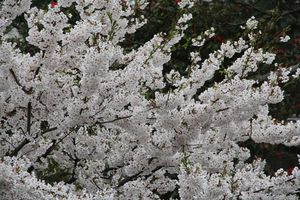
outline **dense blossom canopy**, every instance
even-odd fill
[[[182,15],[169,33],[157,33],[152,39],[135,50],[125,51],[121,44],[127,34],[132,34],[147,22],[144,18],[135,16],[134,6],[144,10],[148,3],[141,0],[132,5],[129,1],[107,0],[59,0],[49,5],[47,11],[31,6],[31,0],[3,0],[0,12],[0,127],[0,199],[85,199],[162,199],[168,197],[175,199],[192,200],[240,199],[247,200],[259,199],[282,200],[297,199],[296,192],[300,185],[298,168],[289,173],[281,169],[271,176],[264,173],[265,160],[258,158],[252,162],[247,162],[251,151],[238,143],[251,139],[258,143],[282,144],[290,146],[300,145],[300,122],[280,123],[269,116],[268,105],[280,102],[285,97],[280,84],[299,77],[300,69],[293,73],[277,66],[264,81],[248,76],[257,71],[261,64],[280,66],[275,61],[275,55],[256,46],[255,42],[260,33],[255,18],[250,18],[242,28],[248,33],[237,40],[222,43],[219,49],[209,54],[208,58],[201,58],[200,48],[214,35],[214,28],[205,31],[191,41],[195,50],[190,55],[190,66],[186,66],[188,74],[184,76],[174,70],[164,75],[162,66],[171,60],[172,47],[182,39],[192,17],[188,10],[194,5],[188,0],[177,1]],[[39,50],[33,54],[20,51],[15,43],[8,42],[11,35],[5,31],[17,16],[24,15],[29,29],[26,43]],[[53,165],[69,174],[64,181],[50,184],[41,179]],[[205,85],[221,67],[224,71],[224,78],[210,86]],[[79,17],[75,24],[69,21],[74,18],[63,11],[74,6]],[[163,92],[166,85],[172,85],[172,90]],[[288,41],[287,36],[280,41]]]

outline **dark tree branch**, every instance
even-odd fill
[[[80,159],[76,157],[76,156],[75,154],[75,158],[73,167],[71,176],[70,180],[65,183],[71,184],[73,183],[78,179],[74,176],[76,176],[76,169],[80,160]]]
[[[38,67],[35,72],[34,77],[35,79],[39,73],[40,69],[40,67]]]
[[[8,152],[4,155],[8,156],[13,157],[11,156],[16,156],[21,149],[27,144],[31,141],[28,139],[23,140],[11,153],[9,153]]]
[[[229,107],[225,107],[227,108],[220,109],[215,112],[219,113],[217,112],[222,112],[227,110],[231,108]]]
[[[57,127],[52,127],[54,128],[50,128],[42,132],[41,135],[42,135],[49,132],[53,131],[57,129]]]
[[[104,190],[98,186],[94,179],[93,177],[92,182],[99,190]]]
[[[16,156],[21,149],[27,144],[31,141],[30,140],[26,138],[26,139],[21,142],[11,153],[8,153],[7,151],[6,156]],[[27,109],[27,134],[31,135],[30,134],[31,124],[31,111],[32,109],[31,102],[28,102]]]
[[[29,89],[25,89],[27,88],[21,84],[18,79],[15,73],[12,69],[9,69],[9,70],[13,77],[17,85],[21,87],[23,91],[27,94],[32,94],[33,90],[33,89],[31,86]]]
[[[56,144],[56,141],[58,140],[52,140],[52,145],[47,149],[45,153],[37,158],[35,162],[40,162],[41,160],[41,158],[45,158],[53,151]],[[32,164],[27,170],[27,172],[31,173],[34,169],[34,167]]]
[[[272,186],[268,186],[270,187],[260,189],[255,191],[253,191],[253,193],[257,193],[267,190],[269,190],[275,187],[274,185]],[[285,183],[290,182],[296,179],[296,177],[293,177],[275,186],[281,185]]]
[[[30,135],[31,129],[31,111],[32,109],[31,102],[28,102],[27,111],[27,134]]]
[[[105,121],[100,122],[96,123],[102,125],[103,124],[110,123],[124,119],[126,119],[132,117],[132,115],[128,115],[130,116],[119,117],[115,118],[116,119]]]
[[[16,156],[21,149],[26,145],[31,142],[30,141],[30,140],[26,138],[27,139],[25,139],[16,147],[15,148],[11,153],[8,152],[4,155],[8,156],[13,157],[11,156]],[[53,127],[53,128],[48,129],[41,133],[42,134],[53,131],[57,129],[57,127]]]
[[[38,157],[35,162],[40,162],[41,160],[41,158],[46,158],[49,154],[50,156],[50,154],[60,142],[61,142],[68,136],[73,132],[71,130],[70,132],[66,134],[61,138],[58,140],[52,140],[52,145],[47,149],[45,153]],[[28,168],[27,172],[31,173],[34,170],[34,166],[32,165]]]
[[[120,181],[116,187],[118,188],[121,187],[127,183],[127,182],[132,181],[138,178],[141,173],[142,175],[143,171],[140,171],[140,172],[132,176],[128,177],[125,178]]]
[[[116,187],[118,188],[122,186],[128,182],[134,180],[135,180],[145,171],[140,171],[140,172],[132,176],[128,177],[126,177],[120,181]],[[157,171],[161,169],[162,168],[164,167],[162,166],[157,166],[156,168],[152,170],[149,174],[145,175],[145,177],[146,179],[150,177],[152,175]],[[150,165],[153,160],[157,159],[157,157],[153,157],[148,160],[148,164]]]
[[[141,174],[145,171],[140,171],[140,172],[132,176],[128,177],[127,177],[123,179],[118,183],[117,188],[121,187],[127,183],[127,182],[135,180],[141,175],[139,174]],[[146,179],[150,177],[152,175],[157,171],[163,168],[163,166],[159,166],[157,167],[150,172],[149,174],[145,175],[145,177]]]

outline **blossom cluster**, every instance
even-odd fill
[[[166,196],[175,199],[229,199],[297,199],[296,192],[300,185],[298,168],[289,173],[281,169],[271,176],[264,173],[265,161],[259,158],[249,163],[250,150],[238,144],[249,139],[258,142],[295,146],[300,144],[300,122],[278,123],[269,114],[269,105],[281,102],[285,96],[280,84],[299,77],[299,69],[294,73],[278,68],[264,80],[259,80],[250,75],[257,72],[261,65],[275,65],[276,55],[254,45],[253,40],[259,34],[258,23],[254,18],[249,19],[246,24],[249,34],[236,40],[222,43],[219,49],[209,54],[207,58],[201,56],[201,49],[214,35],[215,28],[205,31],[191,41],[195,50],[190,54],[190,66],[186,66],[187,72],[184,76],[174,70],[167,74],[163,74],[163,66],[171,60],[172,48],[181,41],[193,16],[188,12],[195,2],[183,0],[178,4],[182,14],[170,33],[158,33],[148,42],[129,52],[124,50],[121,43],[128,34],[132,34],[146,23],[146,19],[135,14],[135,6],[144,9],[147,5],[146,1],[140,0],[133,4],[128,1],[96,0],[59,0],[44,10],[31,6],[31,0],[3,0],[0,12],[0,144],[0,199],[162,199]],[[5,30],[15,18],[23,14],[29,28],[26,42],[39,50],[33,54],[21,51],[16,44],[8,41]],[[51,171],[51,163],[56,163],[57,168],[67,173],[63,179],[58,179],[49,184],[38,174]],[[63,11],[71,7],[75,9],[79,17],[75,24],[70,22],[71,17]],[[222,80],[207,86],[208,81],[214,80],[215,74],[222,69],[225,75]],[[172,85],[174,89],[162,93],[167,85]],[[146,97],[151,92],[152,98]]]

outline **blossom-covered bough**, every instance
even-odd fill
[[[258,143],[282,144],[290,146],[300,145],[300,122],[280,124],[268,114],[268,105],[280,102],[285,97],[279,85],[299,76],[299,69],[294,73],[281,69],[271,72],[267,79],[258,81],[252,75],[262,63],[272,66],[275,55],[255,46],[255,41],[259,33],[256,20],[252,18],[247,21],[245,29],[249,37],[240,38],[236,41],[228,41],[205,59],[201,59],[200,51],[195,50],[191,55],[191,65],[187,67],[188,75],[184,76],[173,70],[167,74],[162,73],[163,65],[171,59],[171,48],[181,40],[192,16],[188,11],[193,4],[187,0],[178,2],[182,15],[170,33],[159,33],[141,47],[128,53],[120,46],[126,34],[131,34],[146,23],[146,19],[133,17],[135,11],[130,1],[100,0],[60,0],[45,11],[32,6],[29,0],[4,0],[1,5],[0,20],[1,45],[0,50],[0,143],[0,199],[164,199],[168,198],[189,200],[239,199],[297,199],[296,193],[300,185],[298,168],[294,169],[291,175],[281,169],[271,176],[264,173],[265,161],[258,158],[250,163],[246,161],[250,156],[249,149],[239,146],[240,142],[250,139]],[[13,43],[9,43],[6,29],[18,15],[25,15],[29,30],[26,42],[39,50],[33,54],[23,52]],[[67,175],[63,178],[54,180],[51,185],[41,178],[54,164]],[[192,40],[196,50],[215,34],[213,27]],[[214,78],[214,73],[222,68],[226,76],[209,88],[205,83]],[[71,16],[62,11],[73,5],[79,17],[75,24],[70,22]],[[168,83],[176,88],[166,93],[161,92]],[[133,5],[142,9],[148,4],[142,0]],[[146,95],[150,90],[153,94],[150,99]],[[224,60],[230,61],[230,65],[224,66]]]

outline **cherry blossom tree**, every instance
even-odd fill
[[[192,16],[189,12],[194,3],[187,0],[178,1],[181,15],[170,33],[158,33],[148,42],[129,52],[125,51],[121,44],[127,34],[132,34],[147,22],[145,18],[135,16],[135,8],[144,9],[148,2],[141,0],[132,5],[129,1],[107,0],[59,0],[44,10],[31,6],[31,0],[3,0],[0,12],[0,115],[1,119],[0,140],[0,199],[200,199],[283,199],[297,199],[296,193],[300,185],[298,168],[294,169],[290,174],[281,169],[271,176],[264,172],[265,161],[259,158],[249,163],[250,150],[238,144],[249,139],[258,143],[283,144],[289,146],[300,145],[300,122],[279,123],[268,114],[268,105],[281,102],[285,96],[280,84],[299,77],[300,70],[281,69],[275,61],[275,54],[264,50],[255,43],[260,34],[255,17],[249,19],[243,29],[247,34],[237,40],[222,43],[219,49],[209,54],[208,58],[202,58],[200,50],[208,39],[214,36],[214,28],[205,31],[192,40],[195,51],[190,54],[190,65],[185,67],[188,74],[184,76],[174,70],[167,74],[163,74],[163,65],[170,61],[173,46],[180,42]],[[27,53],[20,50],[15,43],[9,42],[9,36],[6,30],[15,18],[24,14],[28,27],[27,43],[38,50],[34,53]],[[66,173],[65,180],[57,179],[50,184],[41,178],[54,165]],[[261,64],[272,65],[276,68],[265,80],[253,78],[252,74],[258,70]],[[74,6],[79,17],[74,24],[69,21],[74,18],[63,11]],[[210,86],[205,85],[208,81],[213,80],[216,72],[222,70],[225,76]],[[172,89],[164,93],[166,85],[172,85]]]

